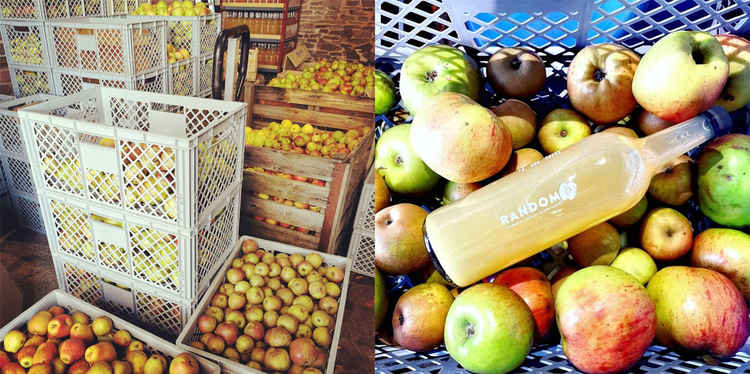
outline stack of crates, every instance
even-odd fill
[[[18,110],[26,106],[44,102],[55,97],[42,94],[38,94],[17,99],[13,99],[0,102],[0,172],[4,174],[8,194],[9,204],[13,211],[17,228],[23,227],[44,234],[45,229],[38,200],[32,178],[32,170],[27,156],[22,134]]]
[[[177,336],[238,235],[246,104],[101,87],[97,87],[20,110],[24,136],[60,288],[74,295],[164,335]]]
[[[168,88],[165,35],[165,23],[157,20],[139,20],[123,18],[76,18],[49,22],[47,29],[54,84],[58,95],[65,96],[77,93],[88,88],[101,86],[160,93],[166,93]]]
[[[106,7],[105,0],[0,0],[0,33],[2,37],[9,68],[14,96],[19,97],[29,96],[37,94],[56,94],[51,69],[50,53],[47,36],[46,23],[51,20],[87,16],[106,16]]]

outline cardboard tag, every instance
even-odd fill
[[[150,128],[149,132],[173,137],[186,138],[186,120],[185,115],[181,114],[163,112],[154,110],[150,110],[149,113]]]
[[[284,66],[284,70],[286,70],[290,67],[287,63],[291,63],[291,67],[296,68],[309,58],[311,58],[309,51],[304,45],[300,44],[294,49],[290,52],[286,54]]]
[[[87,168],[98,170],[117,175],[120,174],[117,167],[117,156],[116,149],[113,148],[85,142],[81,142],[80,146],[81,148],[81,158],[86,161]]]
[[[95,51],[97,48],[97,43],[95,35],[86,33],[77,33],[76,38],[77,46],[79,50]]]

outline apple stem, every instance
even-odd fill
[[[428,82],[432,82],[436,79],[438,75],[437,72],[433,71],[430,71],[425,74],[426,75],[426,79]]]
[[[399,325],[402,326],[403,326],[404,322],[404,319],[403,314],[399,313],[398,317]]]
[[[560,133],[561,138],[562,137],[566,137],[567,136],[567,132],[566,130],[562,130]]]
[[[465,330],[467,338],[471,338],[475,333],[474,327],[472,324],[468,323],[465,327]]]
[[[598,69],[597,68],[594,72],[594,80],[598,82],[602,81],[605,78],[606,74],[606,73]]]
[[[517,70],[519,69],[521,65],[521,61],[516,57],[512,60],[511,59],[510,65],[512,69]]]
[[[692,58],[696,64],[703,64],[704,62],[704,57],[702,53],[698,50],[694,50],[692,53]]]

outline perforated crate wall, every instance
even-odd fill
[[[13,89],[13,92],[16,97],[24,97],[39,94],[44,94],[55,95],[54,86],[52,78],[52,72],[50,68],[14,65],[8,64],[9,72]]]
[[[13,192],[11,191],[10,195],[16,220],[18,226],[27,228],[38,233],[45,234],[45,228],[39,201],[35,196],[23,193]]]
[[[18,159],[14,157],[0,154],[0,165],[5,175],[7,185],[9,190],[14,193],[18,192],[27,194],[32,196],[36,193],[32,178],[32,170],[29,161],[25,159]]]
[[[375,246],[374,231],[370,230],[366,231],[365,230],[355,229],[352,234],[349,244],[348,256],[352,261],[352,271],[356,272],[363,275],[374,277],[375,267],[374,259],[375,255]]]
[[[66,256],[53,255],[53,260],[58,280],[59,287],[72,295],[154,332],[163,337],[176,337],[186,322],[188,317],[192,311],[192,305],[189,300],[171,297],[137,282],[127,280],[114,273],[95,268]]]
[[[0,192],[0,214],[4,217],[12,217],[14,216],[12,203],[10,197],[10,192]],[[8,233],[16,228],[16,224],[15,220],[11,219],[4,219],[0,221],[0,237]]]
[[[232,188],[233,195],[193,230],[184,229],[173,225],[156,223],[146,218],[135,217],[117,210],[102,208],[53,193],[40,193],[40,199],[45,219],[52,255],[69,257],[100,271],[117,275],[132,282],[136,282],[162,294],[194,301],[207,287],[214,273],[223,262],[227,251],[238,236],[239,218],[239,184]]]
[[[243,146],[246,104],[240,103],[98,87],[73,95],[59,98],[20,112],[25,140],[29,145],[35,183],[39,189],[60,193],[185,228],[194,228],[203,217],[233,195],[232,187],[241,183]]]
[[[0,33],[4,46],[6,58],[9,64],[42,66],[49,67],[50,62],[45,28],[43,22],[25,21],[2,21],[0,24]]]
[[[199,78],[198,82],[199,86],[197,96],[202,97],[206,97],[211,95],[212,80],[213,58],[213,54],[209,54],[200,57],[198,65]]]
[[[4,193],[8,192],[8,187],[6,179],[4,175],[5,172],[4,171],[1,165],[0,167],[0,194],[6,194]]]
[[[198,58],[189,58],[187,59],[170,64],[168,68],[169,93],[173,95],[186,96],[195,96],[198,84],[198,72],[197,70]]]
[[[0,0],[1,18],[8,19],[39,20],[40,21],[59,18],[64,18],[88,16],[105,16],[105,0]]]
[[[368,231],[374,231],[375,225],[374,187],[373,181],[372,172],[363,187],[359,201],[355,222],[355,228],[358,229]]]
[[[166,63],[165,23],[161,21],[148,21],[119,18],[82,18],[82,19],[48,22],[48,30],[50,49],[50,59],[54,68],[77,69],[86,72],[135,75],[165,69]]]
[[[107,16],[124,16],[132,13],[136,11],[141,3],[144,3],[148,0],[107,0]]]
[[[53,72],[56,92],[61,96],[71,95],[93,87],[101,86],[105,87],[120,88],[157,93],[166,93],[168,84],[166,69],[163,69],[152,72],[131,76],[81,72],[82,71],[63,69],[55,69]]]
[[[146,20],[162,20],[166,22],[167,38],[167,43],[169,43],[178,50],[185,49],[190,53],[190,57],[196,57],[213,52],[215,43],[218,36],[221,31],[221,13],[210,14],[210,15],[190,17],[182,16],[131,16],[127,18]]]
[[[414,51],[426,45],[437,43],[458,43],[490,53],[499,48],[522,45],[532,48],[548,60],[552,56],[569,55],[588,44],[604,42],[616,42],[641,52],[643,47],[652,44],[662,36],[675,31],[686,29],[744,34],[750,29],[750,24],[747,20],[750,10],[750,2],[739,0],[576,0],[562,2],[552,1],[454,1],[424,0],[405,2],[394,0],[376,0],[376,57],[392,57],[401,62]]]
[[[55,96],[40,94],[17,99],[13,98],[0,102],[0,153],[9,156],[19,159],[27,159],[26,149],[25,149],[19,116],[15,108],[42,102],[46,101]]]

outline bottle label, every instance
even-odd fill
[[[500,216],[501,225],[506,226],[514,226],[521,222],[531,218],[559,206],[565,201],[574,200],[577,194],[577,185],[574,180],[576,175],[572,175],[566,180],[561,183],[556,190],[532,200],[527,200],[514,210]]]

